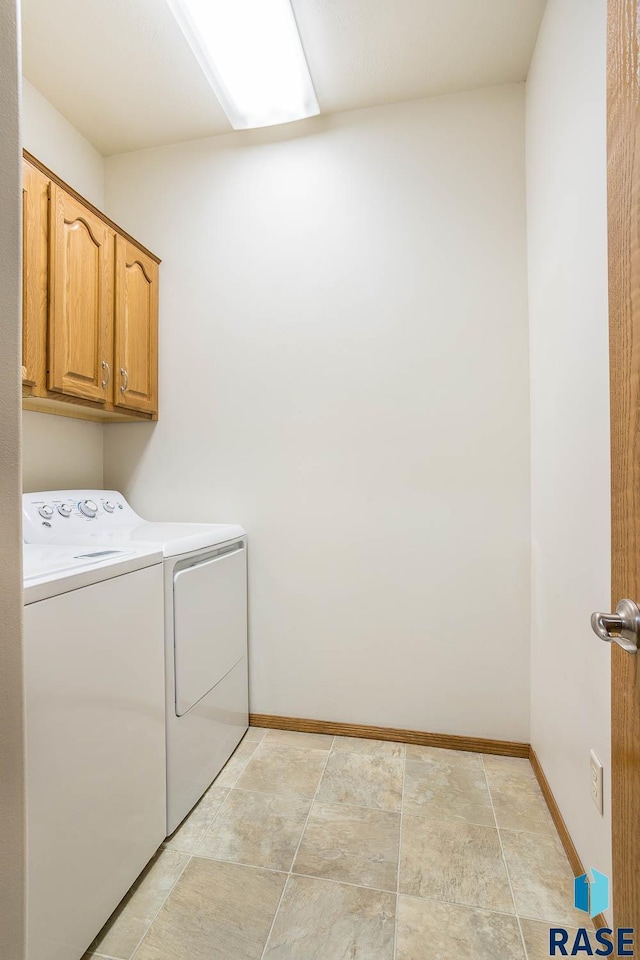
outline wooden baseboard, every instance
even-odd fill
[[[529,758],[530,745],[526,743],[423,732],[410,730],[355,724],[257,714],[250,714],[249,719],[252,726],[303,732],[384,740],[450,749],[524,758]]]
[[[531,746],[529,757],[533,769],[559,836],[575,876],[580,876],[586,872],[559,808],[535,750]],[[599,914],[593,920],[595,928],[608,927],[608,922],[604,914]]]

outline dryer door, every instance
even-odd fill
[[[244,540],[177,564],[174,571],[175,701],[176,716],[183,716],[222,679],[247,652],[247,601],[246,552]]]

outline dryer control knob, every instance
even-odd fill
[[[85,517],[90,518],[94,518],[98,511],[98,506],[94,501],[90,500],[86,500],[79,503],[79,510]]]
[[[40,516],[46,519],[50,519],[54,513],[53,507],[49,505],[42,505],[38,511]]]
[[[105,501],[103,505],[105,510],[109,513],[113,513],[114,512],[116,508],[114,503],[110,501]]]
[[[57,506],[58,513],[65,518],[70,516],[72,512],[71,508],[68,504],[64,503]]]

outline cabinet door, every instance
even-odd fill
[[[46,385],[46,338],[48,299],[48,210],[50,180],[26,160],[23,163],[23,326],[22,330],[23,384],[44,393]]]
[[[114,231],[82,204],[52,182],[50,212],[49,385],[50,390],[95,401],[110,401],[113,395],[111,376],[113,354]]]
[[[158,264],[134,244],[120,236],[116,236],[116,295],[115,328],[115,362],[118,384],[114,392],[114,403],[119,406],[142,412],[157,414],[158,403]]]

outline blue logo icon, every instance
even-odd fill
[[[616,957],[635,957],[633,928],[612,928],[602,925],[597,931],[583,927],[571,931],[558,926],[549,928],[549,955],[551,958],[583,955],[605,957],[612,957],[614,953]],[[589,914],[592,918],[604,912],[609,907],[609,877],[592,868],[589,872],[574,879],[574,904],[577,909]],[[598,946],[594,950],[594,941]]]
[[[574,904],[577,909],[589,914],[592,918],[606,910],[609,905],[609,877],[591,867],[591,880],[586,873],[574,879]]]

